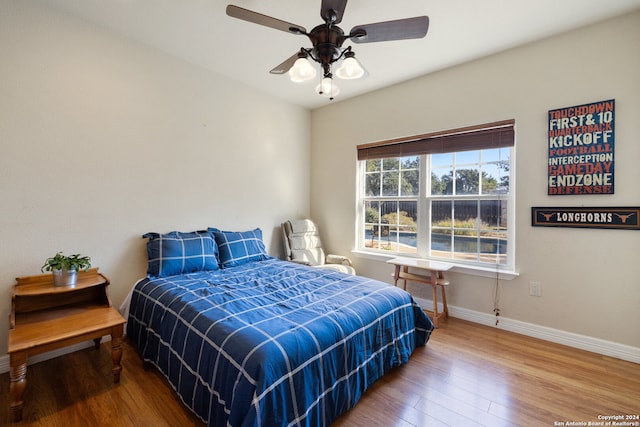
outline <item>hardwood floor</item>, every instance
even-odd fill
[[[372,387],[355,407],[334,423],[333,427],[362,426],[558,426],[568,422],[585,423],[602,421],[599,416],[640,415],[640,365],[574,349],[455,319],[448,319],[433,334],[427,346],[416,351],[408,364],[391,372]],[[120,385],[112,385],[110,347],[104,343],[99,351],[88,349],[29,366],[24,419],[17,427],[44,426],[203,426],[201,422],[185,408],[162,377],[153,370],[145,371],[134,349],[125,342]],[[0,376],[0,425],[9,425],[9,396],[8,373]]]

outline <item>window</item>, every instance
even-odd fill
[[[358,146],[359,169],[360,173],[358,248],[362,251],[440,259],[463,264],[513,266],[514,252],[513,172],[512,153],[514,142],[514,120],[402,139]]]

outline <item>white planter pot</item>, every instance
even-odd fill
[[[52,269],[54,281],[54,285],[57,286],[75,287],[77,280],[77,271],[74,269],[68,270],[64,269],[58,270],[54,269],[53,271]]]

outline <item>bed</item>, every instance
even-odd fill
[[[356,404],[367,388],[392,368],[406,363],[416,347],[425,345],[434,326],[407,292],[379,281],[280,260],[267,255],[259,229],[239,233],[210,229],[191,233],[148,234],[149,274],[135,285],[130,295],[127,334],[145,362],[153,364],[166,378],[184,404],[209,426],[326,426]]]

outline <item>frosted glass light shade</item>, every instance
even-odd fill
[[[321,82],[316,88],[316,92],[323,96],[327,97],[332,98],[338,95],[340,91],[333,81],[331,77],[324,77]]]
[[[342,79],[357,79],[363,77],[365,73],[364,69],[358,61],[353,57],[346,57],[343,61],[341,66],[335,72],[336,76]]]
[[[315,68],[310,63],[307,58],[298,58],[293,65],[289,71],[289,76],[292,81],[297,83],[307,81],[312,79],[316,77],[317,72]]]

